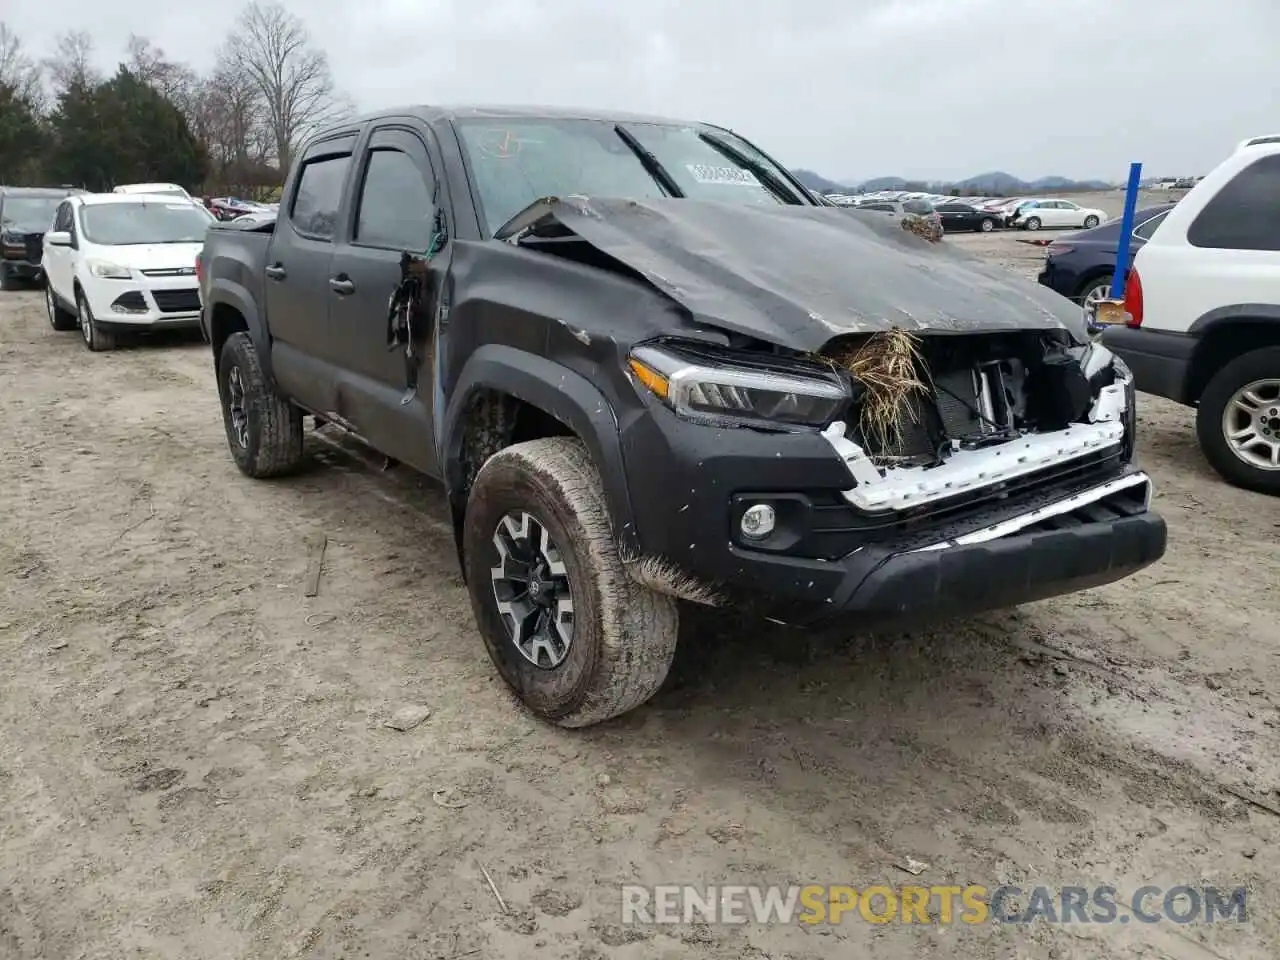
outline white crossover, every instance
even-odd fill
[[[51,230],[45,234],[42,266],[47,278],[46,295],[49,318],[55,329],[80,329],[87,347],[96,351],[114,348],[117,333],[167,327],[197,327],[201,305],[195,267],[208,228],[216,219],[200,205],[173,196],[115,193],[78,195],[66,198],[58,207]]]

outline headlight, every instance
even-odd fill
[[[821,427],[835,419],[850,398],[846,388],[837,377],[827,380],[727,365],[723,367],[702,364],[659,348],[646,346],[634,349],[628,364],[638,380],[683,418],[733,425]]]
[[[91,274],[95,277],[109,279],[131,279],[131,274],[128,268],[104,261],[89,261],[88,266]]]

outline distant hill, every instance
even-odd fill
[[[1060,176],[1047,176],[1028,182],[1002,171],[992,171],[954,182],[932,181],[913,181],[903,177],[887,176],[874,178],[855,185],[838,183],[811,171],[799,169],[792,171],[802,183],[810,189],[823,193],[853,193],[886,190],[918,190],[943,193],[963,192],[971,194],[978,192],[991,195],[1011,195],[1048,192],[1065,192],[1109,189],[1115,185],[1097,180],[1076,180]]]
[[[795,169],[790,172],[807,188],[823,194],[830,193],[852,193],[855,189],[851,186],[843,185],[827,179],[814,172],[803,169]]]

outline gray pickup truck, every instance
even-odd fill
[[[1085,335],[1077,307],[1050,291],[867,216],[821,205],[789,172],[736,133],[709,124],[574,111],[415,107],[354,120],[321,133],[298,152],[275,223],[211,227],[199,262],[204,332],[211,346],[229,446],[241,472],[257,478],[286,474],[304,459],[304,418],[344,428],[384,455],[443,481],[479,632],[499,672],[534,713],[565,726],[587,726],[640,705],[660,687],[675,650],[679,601],[745,607],[787,624],[810,625],[844,617],[859,625],[1010,605],[1114,581],[1159,559],[1166,546],[1165,522],[1149,509],[1151,482],[1134,464],[1135,397],[1128,369]]]

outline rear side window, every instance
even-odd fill
[[[871,204],[865,204],[861,205],[860,209],[888,212],[894,212],[894,207],[888,203],[875,203]]]
[[[1187,234],[1188,242],[1197,247],[1224,249],[1280,251],[1280,154],[1261,158],[1241,171],[1212,198],[1192,223]]]
[[[1168,214],[1167,210],[1148,219],[1138,226],[1134,231],[1135,236],[1145,240],[1149,240],[1157,228],[1164,220]]]
[[[407,154],[395,149],[378,149],[370,154],[361,193],[357,227],[355,237],[356,242],[372,246],[419,252],[428,249],[435,219],[431,193],[421,171]]]
[[[295,228],[301,233],[316,239],[331,240],[335,232],[339,212],[343,185],[352,159],[349,155],[324,157],[306,162],[301,171],[291,210],[291,219]]]
[[[903,203],[904,211],[911,214],[928,216],[933,213],[934,209],[931,204],[926,201],[920,200],[910,200]]]

